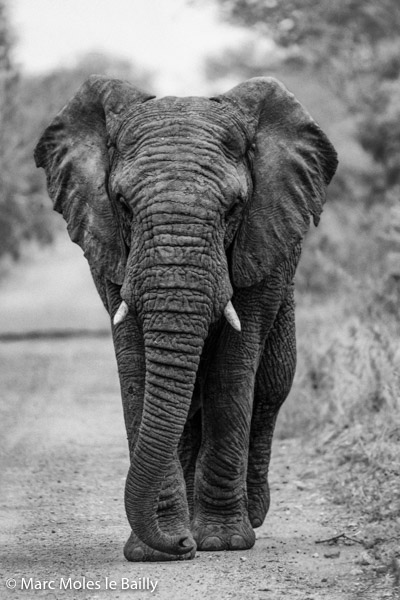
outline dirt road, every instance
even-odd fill
[[[363,573],[355,563],[361,552],[360,545],[315,544],[345,530],[350,535],[356,527],[323,497],[319,483],[323,465],[311,462],[296,440],[275,442],[271,476],[272,506],[267,520],[259,531],[255,548],[246,552],[198,553],[194,561],[135,565],[124,560],[122,548],[129,531],[123,507],[124,481],[127,469],[127,451],[115,364],[110,339],[0,344],[1,379],[0,424],[2,462],[1,473],[0,525],[1,559],[0,598],[103,599],[109,598],[210,599],[315,599],[344,600],[356,597]]]

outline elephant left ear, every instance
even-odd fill
[[[241,287],[247,287],[256,284],[267,276],[283,261],[289,258],[293,249],[302,239],[309,227],[310,214],[317,225],[324,204],[326,188],[337,168],[337,155],[329,140],[294,96],[279,82],[273,78],[259,77],[240,84],[223,96],[229,100],[236,110],[245,115],[249,128],[250,163],[252,164],[253,194],[249,200],[234,243],[232,258],[232,272],[234,285]]]
[[[34,151],[35,164],[45,170],[49,195],[53,202],[55,210],[63,215],[71,240],[81,247],[92,271],[101,277],[120,285],[124,282],[127,253],[125,241],[130,230],[119,204],[109,195],[108,182],[110,170],[110,147],[114,143],[116,134],[128,111],[135,105],[154,98],[127,82],[93,74],[80,88],[67,105],[62,109],[43,133]]]

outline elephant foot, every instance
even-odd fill
[[[255,528],[260,527],[263,523],[268,512],[270,504],[270,496],[268,482],[261,488],[248,488],[248,512],[251,526]]]
[[[250,549],[255,544],[255,534],[250,524],[246,518],[246,521],[232,524],[224,523],[219,524],[215,523],[203,525],[199,525],[193,524],[192,529],[193,536],[197,544],[197,549],[201,551],[240,550]]]
[[[189,553],[182,555],[167,554],[151,548],[145,544],[132,532],[124,547],[124,555],[127,560],[131,562],[160,562],[182,560],[189,560],[195,557],[196,547]]]

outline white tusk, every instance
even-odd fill
[[[117,311],[114,316],[113,320],[113,324],[116,325],[122,322],[128,314],[129,310],[127,303],[124,301],[122,301]]]
[[[226,306],[224,310],[224,315],[227,320],[232,327],[239,332],[241,332],[241,324],[238,316],[233,306],[231,301],[229,301]]]

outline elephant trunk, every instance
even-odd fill
[[[133,530],[143,542],[155,549],[172,554],[182,554],[191,551],[195,545],[189,531],[176,536],[168,535],[160,529],[157,519],[157,505],[164,477],[174,457],[186,420],[191,401],[197,369],[206,332],[203,326],[201,335],[188,334],[192,328],[191,320],[195,318],[194,314],[180,319],[180,330],[176,330],[176,323],[173,314],[162,321],[163,330],[146,331],[144,335],[146,355],[146,379],[143,412],[138,438],[127,479],[125,501],[128,519]]]
[[[162,260],[155,264],[154,260],[141,276],[141,282],[135,281],[136,301],[128,290],[130,284],[124,285],[122,297],[130,304],[134,303],[142,322],[146,360],[146,379],[142,419],[126,483],[125,501],[127,516],[133,531],[147,545],[159,551],[177,555],[187,553],[195,549],[195,543],[188,529],[177,535],[170,535],[161,529],[157,516],[158,501],[164,478],[177,454],[177,447],[184,428],[190,406],[201,353],[210,323],[216,318],[216,305],[220,316],[232,292],[226,267],[222,269],[227,272],[221,277],[221,266],[212,269],[199,266],[199,249],[194,250],[180,248],[179,253],[185,255],[185,263],[181,266],[174,264],[174,256],[167,250],[161,251]],[[221,281],[228,281],[225,291],[221,292]]]

